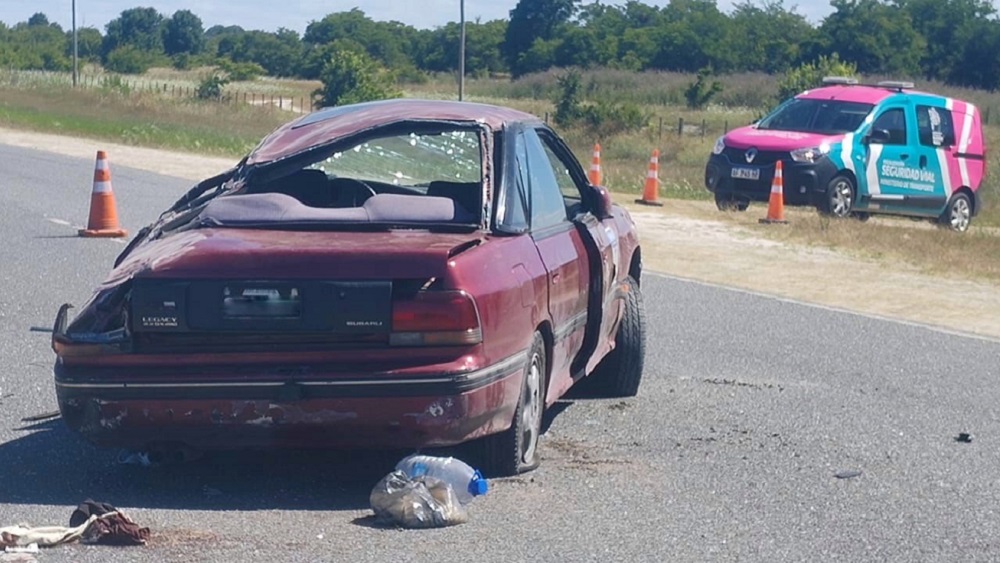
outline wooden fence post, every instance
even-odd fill
[[[683,134],[684,122],[684,118],[680,117],[678,121],[678,127],[677,132],[678,136],[682,136]]]

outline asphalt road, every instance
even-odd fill
[[[87,497],[121,506],[155,533],[151,546],[119,549],[71,545],[38,554],[39,561],[731,561],[992,561],[1000,560],[1000,384],[1000,343],[652,275],[642,279],[649,323],[647,366],[639,397],[627,400],[565,400],[548,414],[541,469],[520,478],[493,481],[493,491],[473,504],[470,523],[442,530],[400,531],[373,527],[367,501],[370,488],[396,461],[396,452],[217,456],[182,466],[153,469],[115,463],[117,452],[94,449],[69,433],[59,420],[27,425],[21,418],[55,409],[48,329],[61,302],[82,303],[124,246],[118,241],[77,239],[74,226],[86,221],[93,162],[0,146],[0,524],[66,525],[73,508]],[[134,232],[185,191],[189,182],[111,166],[123,226]],[[971,444],[954,441],[960,431],[973,434]],[[837,479],[840,471],[861,471],[860,477]]]

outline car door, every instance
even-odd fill
[[[885,212],[913,215],[927,215],[937,206],[934,202],[934,193],[941,189],[940,174],[936,173],[936,162],[932,162],[918,147],[913,108],[910,104],[897,103],[880,108],[874,119],[868,138],[868,158],[866,169],[868,194],[861,194],[862,199],[867,195],[870,208]]]
[[[923,197],[927,213],[937,216],[944,208],[951,196],[956,178],[952,178],[950,162],[954,160],[952,154],[956,146],[956,136],[952,111],[939,105],[925,105],[918,102],[915,108],[918,140],[916,147],[921,170],[926,170],[935,175],[934,190]]]
[[[621,259],[617,230],[612,219],[601,220],[591,211],[595,206],[595,194],[584,171],[570,149],[549,128],[539,128],[537,132],[543,144],[561,192],[570,220],[574,222],[588,251],[588,264],[591,282],[589,286],[587,331],[582,349],[578,351],[571,370],[575,377],[580,377],[588,366],[588,361],[602,357],[610,349],[611,335],[616,326],[622,301],[612,297],[621,275],[619,271]]]
[[[573,378],[580,370],[576,360],[588,343],[588,328],[592,320],[590,298],[593,286],[599,292],[605,287],[600,269],[594,272],[591,265],[594,260],[601,262],[597,247],[588,230],[579,228],[574,220],[582,205],[580,191],[574,186],[570,199],[564,196],[562,187],[570,189],[565,178],[560,178],[565,169],[563,163],[550,157],[556,154],[539,135],[539,130],[525,126],[515,136],[515,147],[520,173],[524,175],[529,212],[530,234],[548,274],[548,303],[552,325],[553,343],[550,365],[551,376],[548,393],[550,398],[558,397],[572,385]]]

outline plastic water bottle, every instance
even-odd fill
[[[488,490],[488,483],[481,473],[460,460],[452,457],[438,457],[414,454],[403,459],[397,464],[396,469],[404,472],[408,477],[413,478],[426,475],[440,480],[450,485],[463,505],[468,504],[474,497],[486,494]]]

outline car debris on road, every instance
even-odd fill
[[[140,527],[122,511],[107,503],[96,502],[88,498],[76,508],[70,518],[69,527],[59,526],[34,527],[23,523],[0,528],[0,546],[6,551],[25,552],[24,547],[30,552],[32,545],[39,547],[53,547],[79,541],[86,544],[117,545],[145,545],[150,537],[150,530],[146,527]]]

